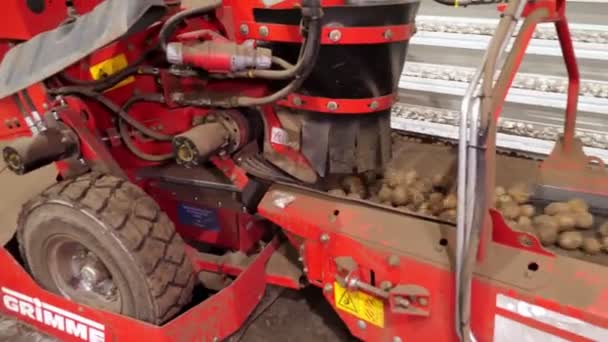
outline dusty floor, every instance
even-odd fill
[[[277,300],[275,295],[278,289],[270,288],[267,292],[267,299],[276,299],[271,306],[257,315],[256,319],[230,340],[232,342],[252,342],[275,341],[288,342],[321,341],[348,341],[352,340],[342,323],[332,310],[322,298],[320,291],[313,289],[306,290],[299,293],[281,290],[281,295]],[[54,180],[55,174],[52,168],[41,170],[28,175],[19,177],[12,174],[0,161],[0,243],[2,244],[12,237],[13,231],[19,210],[25,201],[51,184]],[[4,317],[0,316],[0,342],[50,342],[55,340],[40,334],[31,328]]]

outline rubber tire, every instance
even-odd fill
[[[168,321],[190,302],[195,281],[192,265],[185,252],[185,244],[175,230],[171,221],[154,200],[136,185],[112,176],[93,174],[88,174],[79,178],[60,182],[50,187],[39,196],[25,204],[18,221],[17,235],[22,256],[30,273],[46,290],[62,295],[49,269],[45,244],[51,236],[66,235],[84,245],[101,259],[110,272],[120,292],[122,301],[121,314],[157,325]],[[100,307],[85,300],[79,300],[85,304]]]

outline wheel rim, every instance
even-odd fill
[[[53,236],[47,240],[47,257],[50,273],[60,294],[69,299],[99,308],[119,313],[121,313],[122,301],[119,289],[115,283],[111,273],[101,259],[93,252],[83,244],[67,236]]]

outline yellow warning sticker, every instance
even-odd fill
[[[90,67],[91,77],[95,80],[103,79],[120,71],[128,67],[128,61],[125,54],[120,54]],[[135,76],[131,76],[122,81],[118,84],[109,90],[112,90],[126,85],[135,82]]]
[[[334,285],[334,297],[336,305],[338,308],[381,328],[384,328],[384,304],[382,300],[362,292],[358,291],[351,291],[346,289],[336,282]]]

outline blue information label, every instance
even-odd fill
[[[185,225],[192,226],[207,230],[211,230],[216,231],[220,230],[219,220],[217,214],[215,210],[206,208],[198,207],[182,203],[178,204],[178,219],[180,224]]]

